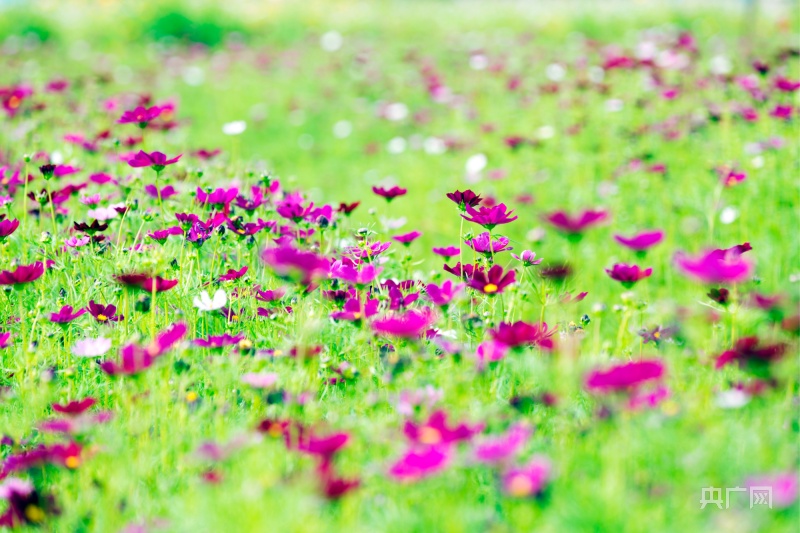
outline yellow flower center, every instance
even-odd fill
[[[239,315],[233,314],[235,315],[231,315],[231,320],[234,321],[238,321],[239,319]]]
[[[497,285],[490,283],[486,285],[485,284],[484,291],[485,293],[490,294],[496,293],[499,289]]]
[[[242,228],[240,228],[235,231],[239,234],[244,234],[245,232],[246,231]]]
[[[11,109],[15,109],[18,108],[21,103],[21,99],[15,96],[13,96],[9,99],[8,104],[8,105]]]
[[[98,314],[97,317],[98,320],[102,322],[109,320],[107,316],[102,314]]]
[[[653,335],[653,337],[657,339],[660,338],[661,334],[659,331],[656,331]]]
[[[24,512],[25,516],[28,521],[32,523],[39,523],[43,522],[46,516],[43,510],[39,507],[33,504],[26,506]]]
[[[512,477],[508,485],[508,492],[513,496],[517,496],[517,497],[529,495],[533,489],[533,483],[528,477],[522,474],[519,474]]]
[[[283,430],[280,424],[276,423],[272,423],[274,424],[271,424],[267,432],[271,437],[275,438],[279,437],[283,434]]]
[[[77,468],[80,464],[80,459],[76,456],[70,456],[65,459],[65,466],[71,469],[73,469]]]
[[[426,444],[431,445],[440,443],[442,439],[441,433],[437,429],[427,426],[425,426],[420,429],[419,436],[419,440],[422,444]]]
[[[353,314],[353,318],[357,320],[361,318],[361,316],[362,316],[360,312],[357,312]]]
[[[186,400],[188,403],[192,403],[196,401],[199,397],[199,396],[195,391],[191,391],[186,394]]]

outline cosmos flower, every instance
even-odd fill
[[[609,217],[608,211],[600,210],[586,210],[574,216],[562,211],[551,213],[545,216],[544,219],[561,232],[566,234],[575,236],[579,235],[587,229],[606,221]]]
[[[235,335],[233,336],[226,333],[220,336],[210,336],[206,339],[198,338],[193,340],[192,343],[200,347],[214,349],[220,349],[226,346],[237,344],[246,337],[243,335]]]
[[[453,284],[451,280],[447,280],[440,285],[432,284],[429,284],[425,287],[425,291],[431,301],[436,305],[440,307],[447,307],[452,301],[452,300],[462,292],[466,285],[462,283],[460,284]]]
[[[182,154],[170,159],[163,153],[156,151],[149,154],[141,150],[127,161],[129,166],[134,168],[149,167],[158,173],[162,171],[167,166],[174,164],[181,158]]]
[[[736,363],[743,367],[749,368],[758,371],[763,367],[782,358],[786,351],[787,346],[781,343],[770,345],[760,345],[760,340],[756,337],[745,337],[737,340],[733,348],[721,354],[717,359],[714,367],[718,369],[732,363]]]
[[[0,272],[0,285],[9,285],[18,286],[35,281],[43,275],[44,271],[44,266],[42,262],[38,261],[30,265],[19,265],[13,272],[5,270]]]
[[[148,123],[156,119],[162,114],[163,110],[160,106],[154,106],[147,108],[139,106],[132,110],[125,111],[117,121],[117,123],[122,124],[134,123],[143,129],[147,127]]]
[[[434,313],[429,308],[424,308],[420,310],[410,310],[403,313],[391,315],[385,317],[374,321],[371,326],[373,331],[377,334],[393,337],[414,338],[418,337],[433,324],[436,318]]]
[[[639,233],[629,238],[618,234],[613,236],[615,240],[622,245],[636,252],[643,252],[663,241],[664,236],[664,232],[660,230],[652,230]]]
[[[536,323],[530,323],[523,321],[518,321],[513,323],[501,322],[496,329],[489,330],[489,333],[495,342],[502,344],[510,348],[517,348],[528,345],[537,345],[548,349],[553,347],[553,342],[551,338],[554,334],[557,328],[550,329],[546,322]]]
[[[178,194],[178,192],[172,185],[168,185],[160,189],[156,185],[148,184],[144,189],[146,194],[151,197],[155,199],[161,198],[163,200],[170,198]]]
[[[509,351],[509,347],[501,342],[493,341],[484,341],[477,346],[475,355],[476,357],[477,367],[479,371],[483,371],[489,363],[494,363],[503,359],[506,357]]]
[[[37,491],[31,483],[17,478],[6,478],[0,486],[0,498],[9,502],[6,510],[0,517],[0,527],[13,529],[28,525],[32,527],[41,526],[49,516],[60,514],[52,496],[44,496]]]
[[[436,447],[430,446],[419,449],[412,448],[405,452],[389,469],[389,475],[396,480],[405,481],[413,481],[436,474],[447,468],[452,459],[453,453],[452,449],[447,446]]]
[[[431,446],[450,445],[459,442],[470,440],[475,435],[481,432],[484,426],[480,424],[472,426],[463,423],[448,427],[447,418],[447,414],[443,411],[439,410],[431,414],[427,421],[421,424],[416,424],[410,421],[406,421],[403,430],[404,434],[408,440],[416,445]]]
[[[66,404],[52,404],[51,406],[54,411],[68,416],[78,416],[84,413],[98,402],[95,398],[88,397],[81,400],[71,401]]]
[[[0,349],[4,349],[10,347],[11,345],[10,338],[11,340],[11,332],[0,332]]]
[[[604,393],[620,391],[629,391],[651,381],[660,381],[664,377],[666,370],[662,361],[656,359],[635,361],[619,364],[604,370],[596,370],[590,373],[586,379],[585,386],[590,392]]]
[[[254,373],[250,372],[251,373],[246,373],[242,376],[241,381],[255,388],[263,389],[272,387],[277,381],[279,377],[277,373],[271,372]]]
[[[473,207],[473,208],[480,204],[482,200],[481,196],[475,193],[471,190],[468,189],[464,191],[455,190],[455,192],[449,193],[446,196],[458,206],[461,211],[466,211],[466,206]]]
[[[459,256],[461,252],[459,247],[451,246],[447,247],[435,247],[432,249],[433,253],[440,256],[445,257],[445,261],[446,260],[453,257]]]
[[[794,505],[798,498],[799,486],[797,471],[787,471],[773,474],[765,474],[748,477],[745,481],[745,486],[749,489],[762,488],[767,487],[771,488],[771,493],[772,503],[778,508],[788,508]]]
[[[85,308],[78,309],[77,311],[73,311],[73,306],[65,305],[57,312],[50,314],[49,320],[54,323],[63,324],[69,323],[87,312]]]
[[[91,237],[87,235],[79,238],[74,236],[70,237],[65,241],[65,245],[69,248],[77,248],[85,246],[91,241]]]
[[[735,250],[726,251],[718,250],[713,250],[694,257],[688,256],[680,251],[675,257],[676,265],[681,272],[687,276],[703,283],[710,284],[739,283],[746,280],[752,275],[753,265]]]
[[[549,461],[542,457],[534,457],[529,463],[521,467],[511,468],[503,474],[502,481],[502,487],[504,492],[510,496],[519,498],[537,496],[544,491],[550,479],[552,467]]]
[[[482,233],[476,237],[465,241],[465,244],[478,253],[480,253],[487,257],[491,257],[495,254],[500,252],[512,250],[513,248],[508,246],[509,242],[508,238],[499,235],[496,240],[492,239],[490,234],[488,231]]]
[[[168,228],[151,232],[146,235],[159,243],[164,244],[169,237],[177,235],[183,235],[184,233],[182,228],[178,226],[173,226]]]
[[[611,269],[605,270],[611,279],[621,282],[624,287],[629,288],[633,287],[634,284],[641,280],[651,276],[652,272],[652,268],[642,269],[637,265],[630,265],[622,263],[615,264]]]
[[[400,243],[408,247],[411,243],[422,235],[422,233],[418,231],[413,231],[408,233],[391,237],[395,241]]]
[[[100,337],[100,338],[77,340],[72,347],[72,353],[77,356],[90,358],[102,356],[111,348],[112,343],[110,339]]]
[[[398,197],[407,194],[407,189],[395,186],[388,188],[373,186],[372,190],[375,194],[384,198],[389,202]]]
[[[141,289],[147,292],[163,292],[174,288],[179,282],[179,280],[171,280],[165,279],[159,276],[153,277],[147,274],[137,274],[125,274],[114,276],[117,281],[129,287]]]
[[[1,242],[16,231],[20,224],[19,220],[5,219],[0,220],[0,242]]]
[[[116,315],[117,307],[114,305],[109,305],[105,306],[97,303],[93,300],[91,300],[87,307],[88,312],[100,323],[107,323],[120,321],[125,319],[123,315]]]
[[[490,464],[503,463],[514,458],[528,441],[532,433],[532,431],[528,425],[524,423],[518,423],[511,426],[505,434],[495,438],[488,439],[484,439],[476,444],[473,452],[476,460],[480,462]]]
[[[337,279],[344,281],[353,285],[364,286],[374,282],[379,275],[384,270],[371,264],[363,265],[359,271],[354,266],[346,264],[341,261],[336,261],[331,265],[330,272],[330,276]]]
[[[504,289],[512,284],[516,281],[516,274],[514,270],[510,270],[505,273],[501,266],[495,264],[487,271],[482,270],[474,272],[473,276],[468,281],[469,286],[489,296],[496,294],[502,293]]]
[[[536,259],[536,253],[529,250],[524,250],[520,255],[512,254],[510,255],[515,259],[522,262],[524,267],[528,267],[540,264],[542,263],[543,259]]]
[[[274,270],[281,277],[295,280],[304,285],[308,285],[317,280],[325,277],[329,270],[329,261],[313,253],[296,249],[287,245],[266,249],[261,255],[262,260]]]
[[[196,192],[196,200],[198,204],[205,205],[210,205],[220,207],[229,206],[236,198],[239,192],[239,189],[235,187],[227,189],[219,188],[207,192],[198,186]]]
[[[208,312],[217,310],[223,308],[227,302],[227,295],[223,289],[218,289],[215,293],[213,299],[212,299],[207,291],[202,291],[199,296],[196,296],[193,300],[193,306],[199,309],[199,310]]]
[[[332,319],[349,321],[353,322],[372,317],[378,313],[379,304],[379,300],[375,299],[367,299],[363,306],[359,298],[349,298],[344,304],[341,311],[334,312],[330,315]]]
[[[233,281],[242,278],[248,270],[248,266],[244,266],[238,270],[234,269],[230,269],[224,274],[218,277],[218,282]]]
[[[509,223],[517,219],[517,216],[511,216],[514,210],[508,211],[506,205],[502,203],[491,207],[481,206],[477,210],[469,205],[464,206],[466,214],[460,215],[468,221],[476,223],[491,231],[495,226]]]

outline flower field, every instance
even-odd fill
[[[397,531],[798,531],[800,268],[799,222],[800,54],[797,20],[771,3],[697,6],[644,2],[592,4],[421,2],[212,3],[40,2],[0,8],[0,523],[0,529],[82,532]]]

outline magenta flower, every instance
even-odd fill
[[[786,508],[790,507],[797,501],[798,495],[798,476],[796,471],[789,471],[781,473],[760,475],[749,477],[745,482],[745,486],[751,489],[769,487],[773,490],[771,494],[773,504],[779,508]]]
[[[570,236],[579,236],[582,232],[591,227],[599,224],[607,220],[609,216],[608,212],[601,210],[588,210],[581,212],[578,216],[573,216],[562,211],[552,213],[545,216],[544,219],[557,229],[557,230]]]
[[[732,187],[746,180],[748,175],[743,171],[734,168],[722,167],[716,169],[717,174],[722,184],[727,187]]]
[[[141,150],[126,162],[133,168],[150,167],[159,174],[166,166],[176,163],[181,158],[182,154],[170,159],[163,153],[156,151],[149,154]]]
[[[488,271],[482,270],[476,270],[468,282],[469,286],[489,296],[500,293],[508,286],[516,282],[514,269],[504,273],[504,269],[499,265],[493,265]]]
[[[146,235],[156,241],[160,244],[164,244],[170,236],[183,235],[183,229],[178,226],[173,226],[168,228],[151,232]]]
[[[644,252],[663,241],[664,236],[664,232],[660,230],[654,230],[650,231],[645,231],[628,238],[618,234],[613,236],[617,242],[630,249],[637,252]]]
[[[633,390],[650,381],[659,381],[664,377],[666,369],[663,363],[659,360],[641,360],[620,364],[605,370],[596,370],[590,373],[585,382],[586,389],[592,392],[602,393]]]
[[[483,440],[475,444],[474,453],[475,459],[480,462],[490,464],[503,463],[515,457],[530,438],[532,431],[528,425],[524,423],[517,423],[509,428],[507,432],[503,435],[495,438]]]
[[[95,398],[88,397],[81,400],[71,401],[65,404],[52,404],[51,406],[54,411],[68,416],[78,416],[82,414],[98,402]]]
[[[57,312],[51,313],[49,318],[52,323],[65,324],[70,322],[81,316],[87,312],[87,310],[83,308],[73,311],[73,306],[65,305]]]
[[[161,107],[157,106],[146,108],[142,106],[139,106],[132,110],[125,111],[117,122],[118,124],[136,123],[139,127],[143,129],[147,127],[148,123],[154,120],[160,116],[163,110]]]
[[[447,280],[440,285],[441,286],[432,283],[427,285],[425,288],[426,293],[431,301],[436,305],[440,307],[447,307],[452,301],[452,300],[462,292],[466,285],[462,283],[455,285],[451,280]]]
[[[552,469],[550,462],[546,459],[541,457],[534,457],[528,464],[522,467],[509,469],[502,477],[502,487],[504,492],[509,495],[515,497],[533,497],[541,494],[545,489],[549,481],[551,475]]]
[[[375,242],[366,242],[358,246],[346,248],[343,253],[344,255],[353,257],[355,260],[367,262],[373,261],[378,256],[384,252],[393,244],[389,242],[384,243],[377,241]]]
[[[32,282],[40,278],[44,272],[44,264],[38,261],[30,265],[19,265],[13,272],[11,271],[3,270],[0,274],[0,285],[12,285],[17,287],[23,284]]]
[[[519,256],[515,254],[511,254],[512,257],[517,260],[522,262],[524,267],[528,267],[536,265],[542,263],[543,259],[536,259],[536,253],[529,250],[524,250]]]
[[[509,242],[509,238],[498,236],[497,240],[492,240],[490,233],[488,231],[482,233],[476,237],[465,241],[466,244],[476,252],[484,255],[488,258],[493,256],[496,253],[512,250],[514,248],[508,246]]]
[[[4,219],[0,221],[0,243],[4,239],[12,234],[16,231],[20,224],[19,220]]]
[[[391,237],[395,241],[400,243],[408,247],[411,243],[422,235],[422,233],[418,231],[413,231],[408,233]]]
[[[245,339],[245,336],[240,334],[238,335],[232,336],[227,333],[221,336],[210,336],[206,339],[198,338],[192,341],[196,346],[213,349],[220,349],[224,347],[236,344]]]
[[[155,199],[161,198],[163,200],[167,199],[178,194],[178,192],[172,185],[168,185],[160,189],[155,185],[149,184],[145,186],[145,193],[149,196]]]
[[[421,310],[410,310],[404,313],[391,315],[374,321],[371,326],[373,331],[377,334],[392,337],[413,338],[417,338],[435,322],[436,316],[428,307]]]
[[[171,289],[178,285],[179,280],[173,280],[165,279],[159,276],[153,277],[148,274],[140,274],[134,273],[132,274],[123,274],[115,276],[116,281],[129,287],[141,289],[150,292],[163,292]]]
[[[614,264],[611,269],[605,269],[606,273],[614,280],[619,281],[624,287],[629,288],[633,287],[635,283],[652,275],[652,268],[648,268],[643,270],[637,265],[630,265],[622,263]]]
[[[503,359],[507,356],[509,350],[508,346],[500,342],[494,341],[485,341],[478,345],[476,351],[477,367],[479,371],[483,371],[488,363],[494,363]]]
[[[380,301],[376,299],[369,299],[362,305],[358,298],[349,298],[345,303],[342,310],[331,314],[330,317],[335,320],[342,320],[355,322],[377,315]]]
[[[550,329],[546,322],[532,324],[522,321],[518,321],[513,323],[501,322],[496,329],[488,330],[493,340],[510,348],[516,348],[528,345],[537,345],[549,349],[553,347],[553,342],[551,338],[556,333],[556,328]]]
[[[129,344],[122,349],[119,362],[115,361],[107,360],[100,363],[100,368],[107,374],[111,376],[124,375],[135,375],[147,369],[154,363],[156,358],[139,346],[135,344]]]
[[[88,312],[100,323],[107,323],[120,321],[125,319],[123,315],[116,315],[117,309],[115,305],[109,305],[105,306],[97,303],[92,299],[87,307]]]
[[[431,446],[450,445],[458,442],[467,441],[484,429],[482,424],[471,426],[463,423],[448,427],[447,420],[447,414],[441,410],[433,413],[425,423],[421,424],[416,424],[410,421],[406,421],[403,431],[405,436],[413,443],[418,445]]]
[[[12,345],[10,341],[11,337],[11,333],[9,332],[0,332],[0,349],[5,349]]]
[[[414,481],[440,472],[448,466],[452,458],[453,452],[451,448],[447,446],[439,447],[426,447],[422,449],[410,449],[389,468],[389,475],[397,480],[406,481]]]
[[[771,363],[780,359],[785,354],[787,346],[781,343],[772,345],[760,346],[758,337],[745,337],[737,340],[735,346],[730,350],[726,351],[719,356],[715,364],[715,368],[719,369],[731,363],[736,363],[743,367],[747,367],[758,372]]]
[[[450,258],[455,257],[460,255],[460,248],[453,246],[448,247],[434,247],[432,250],[434,254],[444,257],[446,261]]]
[[[395,186],[388,188],[373,186],[372,190],[375,194],[384,198],[390,203],[394,198],[405,195],[407,193],[407,189]]]
[[[676,267],[688,277],[707,284],[737,283],[747,279],[752,275],[753,265],[734,249],[726,251],[722,250],[714,250],[692,258],[680,252],[675,257]]]
[[[461,211],[466,211],[466,206],[473,207],[473,208],[480,204],[482,200],[481,196],[475,193],[471,190],[468,189],[464,191],[455,190],[455,192],[449,193],[446,196],[458,206]]]
[[[236,198],[239,192],[238,188],[234,187],[229,189],[218,188],[212,191],[208,192],[197,186],[196,193],[196,202],[202,205],[211,205],[219,207],[229,206]]]
[[[242,278],[248,270],[248,266],[244,266],[238,270],[232,269],[228,269],[226,273],[218,277],[218,282],[233,281]]]
[[[318,256],[312,252],[302,251],[285,245],[279,247],[265,249],[261,256],[262,260],[274,270],[281,277],[295,280],[304,285],[308,285],[317,280],[325,277],[329,270],[329,263],[327,259]]]
[[[374,282],[377,277],[379,276],[383,269],[370,264],[362,266],[361,270],[356,269],[354,266],[346,264],[341,261],[336,261],[331,265],[330,272],[331,277],[342,280],[353,285],[364,286]]]
[[[511,216],[514,210],[508,211],[506,205],[502,203],[491,207],[481,206],[477,210],[468,204],[465,207],[466,214],[460,215],[468,221],[476,223],[491,231],[495,226],[509,223],[517,219],[517,216]]]

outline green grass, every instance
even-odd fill
[[[124,188],[90,186],[89,192],[120,193],[114,201],[139,201],[138,210],[112,222],[108,235],[125,243],[100,252],[58,252],[74,221],[87,221],[86,208],[73,197],[57,226],[57,244],[41,235],[54,230],[49,216],[25,216],[21,190],[3,212],[26,222],[0,245],[0,270],[49,258],[56,262],[41,280],[0,296],[0,331],[12,331],[13,344],[0,352],[0,431],[18,444],[0,450],[6,456],[32,444],[64,441],[35,428],[53,415],[49,404],[91,396],[115,417],[87,432],[81,465],[76,469],[50,468],[17,474],[55,497],[63,512],[44,526],[55,531],[118,531],[127,524],[163,519],[164,531],[794,531],[800,518],[797,502],[785,509],[749,509],[744,494],[730,510],[699,509],[702,487],[741,487],[750,475],[798,470],[798,340],[743,302],[751,291],[782,295],[785,316],[798,313],[798,117],[785,123],[767,116],[774,102],[799,103],[795,95],[771,95],[754,124],[736,118],[733,106],[753,102],[734,84],[695,88],[717,53],[732,60],[734,75],[752,72],[739,43],[742,21],[734,9],[676,10],[644,1],[629,9],[437,2],[323,3],[266,5],[262,7],[114,3],[91,9],[79,3],[25,7],[0,22],[0,39],[36,32],[46,43],[1,57],[0,85],[29,82],[47,109],[1,120],[0,153],[6,165],[22,163],[26,154],[57,152],[84,171],[60,182],[80,182],[96,171],[131,178]],[[269,240],[260,232],[251,247],[228,232],[195,249],[176,237],[141,254],[123,250],[147,232],[173,225],[173,212],[200,212],[191,196],[196,186],[238,186],[245,192],[267,172],[288,190],[303,190],[316,204],[361,201],[361,207],[325,234],[326,242],[350,239],[358,228],[370,228],[380,240],[414,229],[424,233],[407,251],[394,243],[382,277],[440,282],[450,278],[430,247],[458,244],[461,220],[445,193],[468,187],[514,206],[519,219],[494,231],[510,238],[517,253],[530,248],[547,262],[569,261],[576,270],[566,289],[589,294],[578,304],[560,305],[556,286],[544,311],[527,277],[500,297],[461,301],[436,323],[468,347],[463,360],[437,356],[431,343],[394,342],[409,368],[388,380],[391,363],[379,353],[384,340],[348,323],[328,319],[335,306],[319,293],[295,294],[294,312],[267,319],[251,316],[236,323],[197,312],[191,300],[228,269],[249,266],[245,279],[221,284],[227,290],[283,285],[257,257]],[[446,472],[412,483],[398,483],[385,473],[406,447],[394,397],[429,386],[439,390],[450,419],[485,423],[490,434],[523,419],[536,428],[521,457],[542,454],[554,463],[553,479],[541,499],[516,499],[501,493],[497,469],[471,464],[466,444]],[[146,130],[147,149],[185,157],[161,176],[182,192],[161,217],[159,205],[141,192],[154,176],[110,160],[106,155],[124,151],[108,140],[97,155],[63,142],[64,133],[111,131],[113,140],[137,133],[135,126],[113,123],[128,105],[108,114],[100,108],[106,98],[134,92],[177,101],[180,129],[167,133]],[[323,355],[306,362],[287,357],[258,358],[229,349],[217,354],[184,343],[136,378],[112,378],[69,351],[76,339],[104,336],[114,341],[109,359],[131,340],[147,343],[153,334],[180,320],[190,325],[187,339],[240,331],[259,349],[321,344]],[[337,471],[362,480],[362,487],[334,503],[318,495],[313,459],[286,449],[280,439],[249,443],[216,466],[223,482],[209,485],[200,476],[210,465],[194,454],[199,444],[251,435],[265,417],[292,418],[325,432],[347,431],[352,441],[336,458]],[[694,72],[667,72],[665,82],[683,89],[675,102],[644,89],[640,70],[606,72],[607,91],[575,88],[579,57],[596,66],[602,59],[578,34],[632,50],[646,29],[665,36],[673,28],[692,30],[702,51]],[[670,398],[654,409],[597,416],[605,400],[585,392],[582,381],[589,370],[640,357],[659,357],[667,365]],[[674,252],[727,247],[750,241],[757,278],[734,287],[737,302],[726,309],[708,300],[707,288],[683,277],[673,265]],[[739,338],[752,335],[789,345],[787,356],[772,369],[778,384],[739,409],[718,408],[717,394],[752,377],[732,365],[715,371],[713,361]],[[469,356],[500,320],[540,320],[559,327],[558,351],[527,349],[480,373]],[[598,206],[610,210],[612,220],[572,244],[541,221],[543,213]],[[778,51],[797,42],[797,20],[772,12],[756,19],[755,56],[772,61]],[[135,310],[135,297],[117,284],[112,275],[134,270],[154,272],[181,284],[156,297],[157,313]],[[64,304],[82,307],[92,300],[117,304],[127,320],[110,327],[85,315],[63,330],[46,318]],[[261,393],[240,382],[242,373],[277,371],[280,388],[292,394],[311,393],[307,404],[268,405]],[[661,227],[666,240],[641,260],[615,243],[611,235]],[[428,62],[464,103],[454,107],[433,102],[426,92],[419,61]],[[653,275],[628,292],[603,271],[618,261],[654,267]],[[465,163],[475,153],[508,175],[500,180],[465,181]],[[680,322],[683,341],[643,345],[638,330]],[[558,405],[521,412],[509,405],[512,397],[547,392],[558,395]],[[712,168],[737,163],[749,177],[736,187],[722,188]],[[542,93],[547,64],[564,63],[568,74],[558,94]],[[617,171],[629,161],[644,156],[667,165],[667,175]],[[392,101],[408,105],[410,118],[393,123],[375,116],[378,106]],[[387,179],[410,190],[388,205],[369,190]],[[678,140],[635,131],[680,116]],[[544,126],[556,135],[516,151],[504,145],[505,135],[536,137]],[[473,49],[506,66],[503,74],[469,68]],[[435,155],[416,147],[429,137],[457,140],[457,147]],[[343,385],[331,385],[332,369],[347,360],[360,374]],[[63,95],[42,94],[42,84],[56,77],[69,78],[73,87]],[[343,34],[343,48],[327,53],[318,42],[329,29]],[[688,126],[691,116],[707,117],[710,104],[728,109],[720,121]],[[193,149],[220,147],[224,155],[208,164],[188,155]],[[778,136],[785,146],[750,155],[748,145]],[[248,121],[242,136],[223,136],[222,125],[235,119]],[[336,139],[332,128],[341,119],[352,123],[352,135]],[[409,143],[404,153],[390,154],[386,144],[399,136]],[[31,162],[32,191],[59,186],[44,182]],[[381,218],[408,218],[402,230],[388,231]],[[800,79],[797,58],[785,62],[787,78]],[[168,35],[213,45],[191,50]],[[737,219],[726,225],[719,217],[725,207],[736,208]],[[225,45],[228,31],[237,31],[244,46]],[[505,88],[512,74],[524,78],[520,91]],[[608,99],[624,99],[622,111],[606,112]],[[472,313],[482,323],[470,332],[463,319]],[[248,219],[280,219],[266,208]],[[497,262],[510,269],[519,265],[505,253]],[[254,315],[257,301],[236,302]],[[516,201],[523,192],[535,198],[530,206]],[[576,123],[586,123],[576,136],[564,132]],[[419,124],[410,117],[420,111],[429,118]],[[202,71],[200,85],[185,82]],[[591,322],[574,332],[584,314]]]

